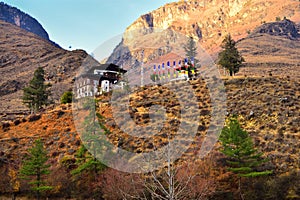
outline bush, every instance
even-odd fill
[[[245,199],[260,200],[258,199],[271,200],[296,199],[300,199],[300,173],[298,172],[291,172],[286,175],[273,177],[267,177],[269,178],[263,177],[259,178],[252,183],[250,181],[247,187],[247,191],[245,194]]]
[[[30,115],[28,118],[28,122],[31,122],[39,120],[41,117],[41,115],[37,114],[32,114],[34,115]]]
[[[60,100],[61,100],[61,104],[72,103],[73,93],[70,91],[66,91],[68,92],[65,92],[62,96]]]

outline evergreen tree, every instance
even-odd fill
[[[95,178],[99,171],[101,171],[106,168],[106,166],[95,158],[94,156],[90,154],[84,145],[82,145],[78,150],[75,156],[76,156],[76,163],[78,167],[75,169],[71,171],[72,175],[76,175],[80,174],[84,172],[92,173],[94,178]]]
[[[194,60],[194,64],[196,67],[199,62],[200,61],[196,59],[197,53],[197,44],[191,35],[188,39],[187,43],[185,44],[183,48],[184,48],[186,54],[185,55],[188,60],[189,63],[189,65],[192,60],[193,58]]]
[[[186,69],[188,73],[188,77],[191,78],[195,77],[195,76],[197,72],[197,67],[201,67],[199,65],[199,60],[196,59],[197,53],[197,44],[193,38],[194,37],[190,36],[187,41],[183,48],[184,48],[186,54],[185,55],[187,59],[187,65],[188,65],[187,69]],[[184,60],[181,62],[184,63]]]
[[[222,151],[228,158],[227,163],[229,168],[228,169],[239,176],[239,191],[242,198],[241,187],[241,177],[256,177],[270,174],[273,172],[268,170],[264,171],[258,171],[257,168],[268,160],[262,158],[262,153],[259,153],[257,149],[254,146],[251,138],[246,131],[242,129],[237,119],[235,118],[230,118],[228,123],[222,130],[219,140],[221,141],[222,145]]]
[[[27,179],[32,181],[28,183],[31,185],[31,189],[36,192],[37,199],[39,200],[40,198],[40,192],[53,189],[52,188],[52,187],[46,185],[46,184],[43,180],[45,175],[51,174],[49,169],[50,165],[46,164],[47,160],[48,160],[47,153],[44,148],[42,143],[41,140],[36,140],[35,143],[34,147],[32,147],[29,151],[29,156],[23,163],[23,165],[20,171],[21,177],[22,178]]]
[[[24,88],[23,91],[23,102],[30,110],[34,112],[39,110],[43,105],[47,105],[49,103],[48,98],[51,92],[47,89],[51,86],[45,85],[44,72],[43,67],[39,67],[35,70],[33,78],[29,81],[29,86]]]
[[[81,146],[81,148],[77,151],[76,158],[76,162],[78,167],[70,172],[74,175],[80,174],[84,172],[92,173],[95,177],[99,171],[103,170],[106,166],[96,158],[97,153],[102,153],[103,149],[102,148],[106,146],[107,141],[105,141],[106,136],[103,135],[111,133],[107,129],[104,124],[104,120],[103,116],[96,112],[95,107],[95,102],[98,108],[98,103],[93,99],[88,99],[85,103],[85,109],[89,110],[89,114],[84,118],[84,122],[82,124],[82,134],[81,136],[84,142],[85,146]],[[86,149],[90,149],[91,153]]]
[[[218,64],[225,68],[229,71],[230,75],[231,76],[238,72],[243,62],[245,61],[243,57],[241,56],[236,47],[236,43],[232,38],[230,34],[228,35],[227,35],[223,41],[221,46],[223,49],[224,50],[220,52],[218,58]]]

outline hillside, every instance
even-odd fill
[[[300,2],[296,0],[233,0],[227,1],[219,0],[199,1],[195,0],[170,3],[142,16],[127,28],[122,41],[116,48],[107,62],[113,62],[127,69],[132,69],[126,78],[138,86],[141,80],[141,60],[144,65],[145,86],[117,88],[111,92],[105,92],[92,101],[96,106],[97,116],[89,115],[89,101],[75,99],[73,104],[60,104],[59,99],[62,93],[72,88],[75,76],[81,66],[88,67],[99,63],[82,50],[66,51],[52,43],[40,27],[38,33],[28,32],[18,25],[23,20],[16,18],[18,10],[9,9],[10,23],[0,20],[0,134],[0,199],[15,195],[22,199],[33,199],[27,180],[19,179],[21,165],[36,139],[41,139],[49,156],[51,174],[45,176],[47,184],[53,186],[52,190],[43,194],[46,199],[124,199],[124,193],[141,188],[144,196],[147,188],[143,186],[153,178],[164,183],[164,168],[149,174],[127,173],[127,162],[134,165],[135,169],[151,165],[164,166],[166,171],[175,169],[174,183],[183,177],[191,181],[182,193],[199,192],[199,199],[240,199],[237,189],[241,187],[237,177],[226,169],[224,155],[219,151],[220,145],[217,135],[227,116],[237,116],[242,126],[249,134],[255,146],[269,160],[257,170],[274,170],[271,176],[254,179],[243,177],[242,186],[243,193],[264,192],[268,190],[279,197],[278,193],[285,192],[279,199],[299,199],[300,143]],[[199,73],[195,80],[174,80],[153,85],[148,82],[152,73],[152,64],[182,59],[184,55],[183,45],[187,36],[192,35],[207,52],[198,49],[203,69],[210,73],[210,58],[216,58],[221,41],[228,32],[237,40],[237,47],[247,62],[233,78],[224,76],[220,78]],[[40,66],[45,69],[47,82],[51,84],[51,98],[55,103],[35,114],[30,114],[21,102],[22,90],[32,77],[35,69]],[[149,159],[144,153],[156,152],[163,147],[175,147],[171,152],[174,163],[167,167],[166,161],[154,155],[156,163]],[[83,152],[82,144],[104,150],[103,162],[110,164],[108,169],[101,164],[101,169],[97,166],[95,158]],[[210,150],[211,145],[213,149],[203,159],[200,154],[201,150]],[[121,159],[114,160],[114,153],[121,151]],[[186,150],[177,160],[177,150]],[[184,177],[186,172],[191,174],[195,173],[193,178]],[[142,177],[142,182],[137,182],[135,175]],[[145,166],[138,165],[141,160],[146,161]],[[77,175],[71,173],[75,169],[80,171]],[[133,153],[133,158],[123,152]],[[101,133],[94,126],[98,123]],[[275,21],[276,16],[284,20]],[[289,175],[291,179],[285,179],[284,175]],[[112,144],[112,149],[104,144]],[[264,196],[273,199],[268,193]],[[203,147],[204,141],[208,146]],[[156,172],[159,178],[154,177]]]
[[[248,131],[253,138],[255,145],[264,152],[271,161],[270,167],[275,169],[276,173],[282,173],[292,170],[299,169],[299,135],[300,119],[299,110],[300,86],[299,82],[280,77],[268,77],[264,78],[241,78],[225,80],[225,89],[227,97],[227,113],[238,115],[243,127]],[[23,156],[33,140],[40,137],[44,141],[52,159],[60,160],[66,157],[73,157],[81,142],[78,134],[73,123],[73,117],[70,105],[62,105],[38,115],[23,117],[10,122],[2,122],[0,129],[0,154],[2,158],[12,160],[17,163]],[[184,136],[176,135],[181,124],[189,123],[189,118],[185,118],[179,113],[182,105],[172,98],[172,94],[167,88],[155,86],[137,90],[131,94],[130,107],[130,114],[135,122],[134,126],[149,127],[155,132],[156,125],[149,121],[149,115],[151,115],[150,106],[158,103],[166,108],[167,112],[165,117],[167,121],[160,132],[149,138],[137,137],[130,136],[119,129],[118,125],[123,123],[112,116],[110,95],[102,96],[98,98],[99,103],[98,112],[105,117],[105,124],[111,132],[108,136],[108,140],[114,145],[133,152],[149,152],[154,146],[158,148],[166,143],[166,134],[170,132],[172,136],[181,137],[184,141]],[[210,99],[203,80],[196,80],[190,82],[200,107],[200,111],[197,133],[192,144],[181,159],[190,159],[199,149],[210,125],[211,111]],[[128,133],[135,127],[129,126]]]
[[[40,66],[44,68],[47,75],[48,82],[52,84],[51,90],[52,94],[51,98],[55,101],[58,101],[63,92],[71,88],[72,88],[72,79],[75,77],[76,71],[84,62],[89,63],[98,63],[93,58],[87,59],[88,55],[85,51],[81,50],[67,51],[57,47],[48,41],[32,33],[26,31],[14,25],[0,20],[0,71],[1,75],[0,84],[0,99],[1,103],[0,108],[1,117],[5,118],[6,114],[19,113],[27,110],[22,103],[21,99],[22,93],[22,89],[29,81],[32,77],[35,69]]]
[[[300,75],[298,70],[300,61],[300,37],[299,30],[297,30],[297,25],[293,22],[289,20],[285,20],[277,22],[266,23],[258,27],[250,33],[247,37],[242,39],[238,41],[237,46],[239,50],[244,57],[246,61],[246,66],[241,70],[240,75],[255,75],[257,76],[262,75],[271,74],[279,76],[290,76],[299,79]]]

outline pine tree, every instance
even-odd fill
[[[99,171],[101,171],[107,167],[101,162],[97,160],[94,156],[90,154],[84,145],[82,145],[78,150],[76,154],[76,163],[78,167],[75,169],[71,171],[72,175],[77,175],[84,172],[88,172],[92,173],[95,178]]]
[[[95,102],[97,108],[98,106],[94,99],[88,99],[85,103],[85,109],[89,110],[89,114],[84,118],[84,122],[82,123],[82,127],[81,131],[82,131],[81,137],[83,140],[85,146],[81,146],[81,148],[77,151],[76,158],[76,162],[78,167],[71,172],[74,176],[85,172],[91,173],[95,176],[101,171],[107,167],[100,161],[96,159],[96,155],[103,152],[103,147],[107,146],[107,142],[104,135],[110,133],[108,129],[104,126],[104,118],[98,113],[96,113],[95,106]],[[88,151],[92,151],[91,153]]]
[[[48,161],[47,153],[43,146],[43,144],[40,139],[35,141],[35,146],[30,149],[29,150],[29,156],[23,163],[23,165],[20,171],[21,178],[30,180],[32,181],[28,183],[31,185],[31,189],[36,192],[37,199],[39,200],[40,198],[40,192],[53,189],[52,188],[52,187],[46,185],[46,184],[43,180],[45,175],[51,174],[50,173],[49,167],[51,166],[45,163]]]
[[[257,168],[268,160],[262,158],[262,153],[258,152],[258,151],[254,146],[251,138],[248,134],[248,132],[242,129],[237,119],[235,118],[230,118],[226,126],[222,130],[219,140],[221,141],[222,145],[222,151],[228,158],[227,163],[229,168],[228,169],[239,176],[239,189],[240,195],[242,198],[241,187],[241,177],[256,177],[270,174],[273,172],[268,170],[262,171],[258,171]]]
[[[48,98],[51,92],[47,89],[51,86],[45,85],[44,72],[43,67],[39,67],[35,70],[33,78],[29,81],[29,86],[24,88],[23,91],[23,102],[30,110],[34,112],[39,110],[43,105],[47,105],[49,103]]]
[[[187,64],[188,66],[186,70],[188,71],[188,77],[191,78],[195,77],[195,76],[197,72],[197,68],[199,68],[200,67],[199,62],[200,61],[196,59],[197,53],[197,44],[193,38],[194,37],[190,36],[187,41],[183,48],[184,48],[186,54],[185,55],[187,59]],[[182,61],[183,63],[185,62],[183,61]]]
[[[241,56],[236,47],[236,43],[232,38],[230,34],[228,35],[227,35],[223,41],[221,46],[223,49],[224,50],[220,52],[218,58],[218,64],[225,68],[229,71],[230,76],[232,76],[239,71],[239,69],[241,66],[243,62],[245,62],[244,58]]]
[[[196,59],[197,53],[197,44],[191,35],[188,39],[187,43],[185,44],[183,48],[184,48],[186,54],[185,55],[188,60],[189,64],[194,58],[194,64],[196,67],[199,62],[200,61]]]

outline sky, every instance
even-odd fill
[[[122,34],[128,26],[136,20],[140,16],[158,8],[169,2],[173,2],[170,0],[91,0],[0,0],[23,11],[38,20],[49,34],[51,40],[57,43],[62,47],[69,50],[80,49],[84,49],[90,54],[98,47],[107,41],[112,40],[116,36]]]

